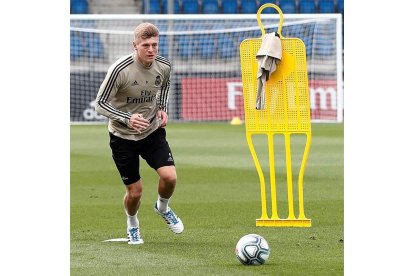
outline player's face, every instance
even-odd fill
[[[154,61],[158,52],[158,49],[159,37],[152,37],[145,39],[141,39],[138,43],[134,41],[134,47],[137,51],[138,59],[143,65],[148,66]]]

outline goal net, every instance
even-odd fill
[[[255,15],[91,15],[71,15],[70,26],[70,119],[72,123],[103,122],[107,120],[94,111],[96,94],[109,66],[119,58],[132,52],[133,31],[138,24],[146,21],[155,24],[160,30],[159,54],[171,60],[173,71],[171,81],[168,108],[169,120],[184,121],[226,121],[235,117],[244,118],[239,46],[244,39],[262,37]],[[282,32],[283,37],[297,37],[304,41],[306,48],[312,122],[343,122],[343,104],[342,19],[340,14],[319,14],[311,15],[285,14]],[[261,19],[267,33],[277,31],[280,16],[273,14],[262,14]]]

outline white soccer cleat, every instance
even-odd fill
[[[129,244],[135,245],[144,243],[143,239],[141,238],[140,233],[139,227],[129,227],[127,230],[128,245]]]
[[[170,207],[167,208],[167,212],[165,213],[161,213],[157,208],[157,203],[155,203],[155,207],[154,208],[155,212],[163,218],[166,222],[168,226],[168,227],[173,233],[178,234],[182,233],[184,230],[184,226],[180,218],[174,213]]]

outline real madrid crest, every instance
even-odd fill
[[[161,84],[161,77],[158,75],[155,80],[155,85],[158,86]]]

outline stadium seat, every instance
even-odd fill
[[[218,0],[203,0],[202,3],[202,13],[205,14],[218,14],[219,12],[219,5],[217,1]]]
[[[160,1],[158,0],[149,0],[148,3],[148,7],[145,9],[147,14],[160,14],[161,12],[161,8]],[[145,0],[144,3],[146,3]]]
[[[71,60],[73,60],[81,57],[82,55],[82,51],[83,47],[82,43],[81,38],[77,36],[72,32],[71,31],[70,38],[70,56]]]
[[[344,0],[337,0],[337,12],[340,13],[344,14]]]
[[[335,13],[335,5],[333,0],[319,0],[318,4],[319,6],[319,13]]]
[[[100,39],[99,34],[93,33],[87,33],[85,37],[85,43],[86,47],[85,48],[88,52],[88,57],[91,58],[103,58],[104,56],[104,47],[102,42]]]
[[[283,27],[283,31],[286,32],[286,36],[289,37],[296,37],[301,38],[300,36],[302,35],[304,30],[302,25],[289,25],[287,27],[286,25],[284,29]]]
[[[257,8],[257,4],[256,0],[246,0],[242,2],[241,7],[241,13],[244,14],[256,14],[258,9]]]
[[[197,0],[183,0],[182,5],[182,10],[184,14],[197,14],[199,13],[199,9],[198,2]]]
[[[342,49],[344,49],[344,0],[337,0],[337,2],[336,9],[337,13],[341,13],[342,15]]]
[[[225,14],[237,14],[238,12],[238,4],[237,0],[224,0],[226,1],[222,1],[222,13]]]
[[[330,40],[328,41],[325,36],[324,38],[322,35],[316,35],[315,38],[315,54],[321,57],[322,58],[326,58],[335,53],[335,46],[333,41]]]
[[[180,4],[179,0],[175,0],[173,1],[174,5],[173,12],[175,14],[179,14],[181,10]],[[162,5],[163,3],[162,8],[163,6],[163,12],[164,14],[168,14],[168,1],[170,0],[163,0]]]
[[[295,13],[297,12],[296,8],[296,4],[295,0],[281,0],[279,6],[284,14],[290,14]]]
[[[184,35],[179,37],[178,36],[176,49],[178,49],[178,54],[181,58],[186,59],[192,58],[196,53],[196,44],[194,39]]]
[[[274,14],[278,12],[273,8],[265,8],[262,12],[262,14]],[[269,0],[260,0],[259,3],[258,7],[256,8],[258,9],[263,5],[267,3],[270,3],[275,4],[275,1]]]
[[[303,14],[309,14],[316,13],[316,8],[315,1],[313,0],[301,0],[299,3],[299,12]]]
[[[71,4],[70,6],[71,10],[71,14],[88,14],[89,10],[89,6],[87,0],[71,0]]]
[[[239,46],[235,47],[234,42],[232,38],[228,37],[221,36],[218,40],[218,44],[217,46],[220,58],[229,58],[235,56],[237,52]]]
[[[195,22],[189,26],[188,25],[188,30],[195,31],[204,31],[208,29],[206,28],[208,28],[206,24],[203,23],[205,22],[199,21],[197,22]]]
[[[214,44],[214,39],[210,36],[202,36],[199,41],[199,53],[201,57],[205,59],[209,59],[213,57],[214,53],[216,52],[216,48]]]
[[[158,54],[163,56],[167,56],[168,54],[168,42],[169,36],[164,35],[160,35],[159,38],[159,48],[158,46],[159,51]]]

